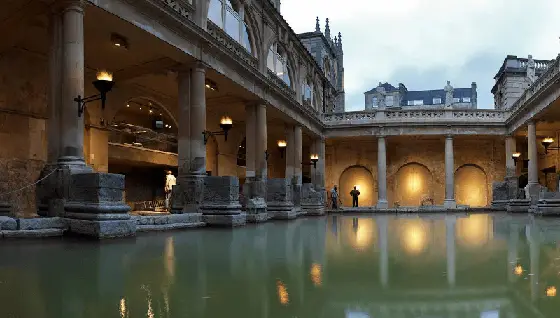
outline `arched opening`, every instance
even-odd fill
[[[246,21],[244,8],[242,4],[234,0],[210,0],[208,15],[208,19],[226,32],[231,37],[245,48],[249,53],[253,53],[253,41]]]
[[[369,170],[362,166],[353,166],[348,168],[341,174],[339,182],[339,190],[340,196],[343,206],[350,207],[352,206],[352,199],[350,192],[355,185],[360,190],[359,202],[359,206],[373,206],[377,201],[377,193],[373,176]]]
[[[267,61],[267,67],[286,83],[286,85],[292,88],[291,71],[292,73],[291,65],[288,64],[287,54],[278,43],[274,43],[271,47],[268,54]]]
[[[455,196],[457,204],[466,205],[473,207],[483,207],[488,205],[488,187],[485,172],[479,166],[468,164],[469,165],[464,165],[458,168],[455,173]]]
[[[427,167],[418,163],[410,163],[405,165],[404,165],[399,169],[397,173],[394,193],[396,199],[396,203],[401,206],[420,206],[423,201],[432,200],[434,199],[433,190],[433,178],[431,173]]]
[[[206,164],[207,174],[211,176],[219,176],[218,164],[219,148],[218,141],[217,143],[216,137],[212,136],[208,140],[206,147]]]
[[[246,167],[246,138],[243,138],[243,139],[239,146],[238,145],[237,160],[237,166],[242,167]]]
[[[305,78],[304,82],[302,84],[302,98],[303,102],[306,102],[310,104],[311,105],[313,98],[314,93],[313,92],[313,87],[312,82],[309,78]]]

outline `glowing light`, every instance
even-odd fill
[[[546,296],[549,297],[555,297],[557,292],[557,290],[555,286],[549,286],[551,287],[547,287],[546,292]]]
[[[125,318],[126,316],[126,302],[125,298],[122,298],[120,301],[119,308],[120,316],[121,318]]]
[[[544,138],[542,142],[543,143],[548,144],[552,144],[554,141],[554,139],[550,137],[546,137],[548,138]]]
[[[153,110],[150,109],[149,112],[150,114],[153,113]]]
[[[319,158],[317,154],[312,154],[310,157],[311,160],[318,160]]]
[[[518,276],[521,276],[523,272],[523,269],[521,265],[516,265],[518,266],[515,266],[514,270],[514,274]]]
[[[322,283],[322,269],[320,264],[314,263],[311,266],[310,274],[311,278],[311,280],[315,286],[320,286]]]
[[[232,125],[233,123],[231,118],[227,116],[225,116],[221,118],[220,123],[222,125]]]
[[[101,71],[97,73],[97,80],[113,81],[113,74],[106,71]]]
[[[287,142],[284,140],[278,140],[277,142],[277,146],[281,148],[285,148],[287,146]]]
[[[127,103],[126,107],[130,107],[129,103],[128,105]]]
[[[355,226],[355,230],[348,233],[351,235],[350,240],[355,250],[361,251],[362,250],[366,250],[371,247],[374,236],[373,229],[374,231],[374,223],[373,219],[363,218],[359,218],[361,219],[356,219],[357,223],[352,225]]]
[[[489,242],[492,230],[491,229],[491,218],[487,215],[480,214],[478,215],[472,215],[467,218],[462,218],[457,221],[457,236],[458,240],[461,244],[473,247],[478,247],[483,245]]]
[[[521,154],[520,152],[516,152],[512,154],[512,157],[514,158],[518,158],[522,155]]]
[[[140,110],[142,110],[141,106],[139,109]]]
[[[289,295],[287,289],[284,284],[281,281],[277,281],[277,291],[279,299],[279,302],[283,305],[287,305],[289,302]]]
[[[402,239],[404,245],[404,249],[411,254],[419,254],[425,249],[426,245],[426,232],[422,223],[420,221],[416,222],[412,222],[405,225],[404,231],[404,235]]]
[[[360,189],[360,185],[354,185],[354,187],[357,188],[355,189],[359,191]]]

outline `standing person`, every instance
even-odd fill
[[[168,170],[167,173],[166,178],[165,189],[165,207],[168,212],[170,212],[170,201],[172,192],[172,188],[176,185],[176,179],[174,175],[173,176],[172,171]]]
[[[337,190],[337,186],[335,185],[331,190],[331,194],[332,208],[333,210],[337,210],[338,208],[338,202],[339,198]]]
[[[357,189],[355,185],[354,188],[350,193],[350,194],[352,197],[353,207],[358,207],[358,196],[360,195],[360,191],[358,190]]]

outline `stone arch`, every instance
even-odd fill
[[[365,167],[360,165],[354,165],[347,168],[341,173],[338,183],[340,198],[344,207],[352,206],[352,199],[349,193],[356,184],[359,188],[360,192],[359,201],[359,206],[373,206],[377,201],[377,192],[373,175],[371,171]]]
[[[466,164],[459,167],[455,172],[454,178],[455,182],[454,186],[455,192],[455,197],[457,204],[468,205],[474,207],[482,207],[488,205],[488,187],[487,176],[483,168],[474,164]]]
[[[208,139],[206,146],[206,170],[211,172],[211,176],[219,176],[219,160],[218,158],[220,153],[219,150],[219,144],[215,136],[211,135]]]
[[[278,41],[276,41],[271,43],[267,50],[267,54],[266,61],[267,69],[270,70],[286,83],[289,87],[295,90],[295,86],[298,81],[295,76],[294,61],[290,56],[289,52],[284,45],[283,45]],[[277,58],[277,54],[281,57],[282,61]],[[283,73],[280,75],[279,71]]]
[[[136,101],[141,100],[145,101],[145,102],[154,104],[157,108],[161,109],[166,116],[172,121],[174,126],[178,128],[178,122],[174,115],[170,112],[168,108],[157,100],[150,97],[144,96],[137,96],[135,97],[127,98],[124,103],[119,107],[114,107],[110,109],[109,116],[109,124],[113,122],[113,120],[117,114],[129,104]]]
[[[251,43],[251,55],[258,59],[262,56],[262,47],[260,44],[262,43],[262,39],[260,38],[260,34],[259,25],[251,8],[248,4],[245,4],[245,16],[244,18],[247,25],[247,32],[249,36],[249,39]]]
[[[426,166],[417,162],[412,162],[403,165],[399,168],[396,174],[396,179],[393,190],[395,201],[401,206],[417,206],[421,205],[422,201],[426,199],[430,199],[434,200],[434,182],[432,173]]]

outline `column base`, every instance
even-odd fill
[[[379,210],[384,210],[389,208],[389,205],[387,200],[378,200],[377,205],[376,203],[376,208]]]
[[[247,222],[252,223],[257,223],[264,222],[268,220],[267,205],[263,198],[255,198],[247,200],[246,210],[247,218]]]
[[[203,214],[203,221],[210,226],[239,226],[246,224],[246,214],[241,212],[241,205],[239,202],[239,181],[237,177],[229,176],[213,176],[204,178],[204,194],[202,204],[200,209]]]
[[[203,214],[202,219],[208,226],[232,227],[243,226],[247,223],[247,218],[245,212],[238,214],[227,214],[229,215],[219,214],[215,215],[211,214]]]
[[[204,191],[204,183],[206,175],[188,175],[179,177],[179,181],[177,185],[172,188],[171,205],[171,214],[196,213],[200,213],[200,207],[202,203]]]
[[[128,237],[132,237],[136,235],[136,222],[130,218],[126,220],[96,220],[74,219],[66,219],[69,233],[82,236],[85,236],[96,239],[104,239]]]
[[[525,190],[525,198],[530,200],[532,206],[533,206],[537,205],[539,198],[540,193],[544,188],[544,187],[537,183],[530,183],[526,185]]]
[[[314,184],[307,183],[302,185],[301,196],[301,203],[302,211],[307,215],[313,215],[317,216],[324,215],[325,213],[324,189],[318,189],[319,191],[316,190]]]
[[[456,201],[451,199],[445,199],[444,202],[444,208],[449,209],[456,209],[457,207]]]
[[[511,199],[507,205],[507,212],[514,213],[528,213],[531,203],[530,205],[530,200],[526,199]]]

